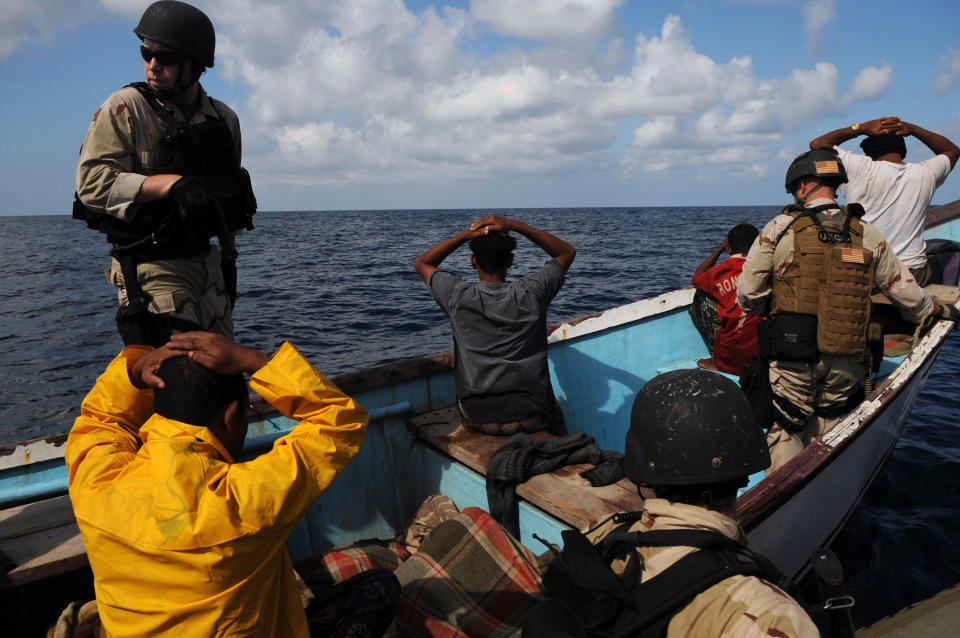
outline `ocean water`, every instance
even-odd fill
[[[257,214],[257,229],[239,238],[239,298],[234,316],[237,341],[267,351],[290,339],[324,374],[334,375],[451,348],[449,325],[411,266],[416,255],[493,211],[464,210],[279,212]],[[102,272],[110,264],[105,238],[66,216],[0,218],[0,442],[10,442],[68,431],[85,392],[122,345],[115,329],[116,293]],[[848,585],[858,602],[853,614],[859,627],[960,582],[960,547],[950,541],[960,530],[960,390],[953,379],[960,360],[960,333],[950,336],[910,417],[906,431],[884,472],[853,516],[835,545],[846,568]],[[577,258],[547,318],[553,324],[689,285],[690,276],[736,223],[749,222],[760,227],[778,212],[777,207],[731,207],[531,209],[496,211],[549,230],[577,246]],[[512,277],[528,273],[544,262],[541,249],[520,238]],[[469,251],[465,246],[448,258],[443,266],[469,277]]]

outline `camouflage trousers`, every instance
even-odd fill
[[[868,368],[862,356],[848,356],[821,354],[819,360],[812,362],[786,361],[771,361],[769,371],[771,388],[775,398],[773,406],[776,420],[768,432],[767,441],[771,458],[771,465],[766,474],[771,473],[802,451],[814,438],[827,432],[842,419],[844,415],[824,416],[816,412],[843,406],[863,385]],[[778,421],[790,424],[788,431]]]
[[[222,274],[219,250],[212,245],[205,254],[192,257],[144,262],[136,266],[140,286],[150,299],[148,312],[192,322],[204,330],[221,334],[229,339],[233,340],[232,308]],[[115,258],[106,273],[108,280],[118,288],[118,299],[121,306],[128,305],[125,283],[119,262]]]

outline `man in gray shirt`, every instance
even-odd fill
[[[577,253],[573,246],[551,234],[519,221],[495,216],[488,216],[474,223],[467,229],[427,250],[413,264],[438,304],[451,319],[454,341],[456,386],[463,426],[489,434],[509,434],[549,429],[556,434],[565,434],[562,415],[554,399],[547,366],[546,315],[548,306],[563,284],[565,275]],[[537,272],[512,283],[506,283],[507,270],[512,264],[516,239],[509,235],[514,230],[539,246],[552,258]],[[472,267],[476,270],[479,282],[467,282],[438,266],[464,242],[470,242]]]

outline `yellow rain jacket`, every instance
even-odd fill
[[[300,425],[275,443],[272,450],[248,462],[236,463],[209,430],[153,415],[153,391],[136,389],[129,381],[127,368],[151,349],[140,346],[128,347],[112,362],[85,399],[65,447],[70,495],[94,575],[98,606],[106,637],[175,636],[179,638],[225,636],[308,637],[308,628],[285,540],[310,505],[341,473],[361,447],[368,420],[365,410],[316,370],[288,343],[284,343],[267,365],[253,375],[249,386],[286,416],[300,421]]]

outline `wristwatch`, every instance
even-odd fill
[[[858,133],[859,133],[860,127],[859,123],[853,123],[850,128],[854,131]]]

